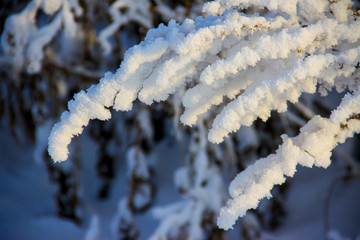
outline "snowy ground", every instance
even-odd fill
[[[111,196],[107,201],[101,202],[96,201],[94,187],[98,183],[92,166],[91,155],[96,151],[96,147],[90,146],[84,157],[90,159],[83,167],[82,176],[83,211],[89,211],[85,215],[84,226],[80,227],[68,221],[56,217],[53,196],[57,187],[49,181],[45,166],[33,160],[34,145],[21,146],[11,137],[7,129],[3,127],[0,131],[0,154],[1,158],[0,171],[0,239],[4,240],[17,239],[37,240],[46,239],[84,239],[89,227],[91,218],[95,213],[99,218],[99,239],[111,239],[112,235],[110,227],[111,219],[115,213],[118,200],[127,190],[127,184],[124,174],[118,174],[112,189]],[[329,198],[329,190],[336,179],[345,174],[341,170],[342,162],[333,162],[327,170],[316,168],[312,169],[300,168],[292,181],[285,206],[288,216],[282,227],[275,232],[264,234],[265,239],[317,240],[326,238],[325,229],[325,204]],[[330,229],[334,230],[337,235],[341,235],[345,239],[360,239],[360,179],[353,178],[346,182],[340,181],[336,185],[330,199],[329,218]],[[154,157],[159,157],[163,172],[159,170],[156,180],[159,184],[159,190],[155,202],[156,206],[170,203],[176,200],[179,196],[172,187],[172,173],[177,163],[177,150],[169,147],[169,143],[165,142],[159,145]],[[150,212],[136,217],[136,223],[142,231],[141,239],[147,239],[158,223],[152,217]],[[233,239],[237,239],[236,232],[232,232]],[[119,166],[120,171],[124,166]]]
[[[36,164],[33,158],[33,146],[19,146],[6,129],[1,129],[0,134],[0,154],[1,158],[0,173],[1,182],[0,187],[0,239],[8,240],[13,239],[26,239],[30,240],[53,239],[82,239],[83,231],[70,222],[55,217],[55,203],[53,199],[53,195],[57,187],[50,183],[45,166],[41,164]]]

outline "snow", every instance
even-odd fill
[[[254,209],[258,206],[259,200],[265,197],[270,198],[271,196],[270,192],[274,185],[281,185],[285,180],[285,176],[293,177],[296,171],[297,164],[303,164],[307,167],[314,165],[320,167],[327,168],[330,164],[331,151],[336,147],[338,143],[343,143],[347,137],[352,137],[354,133],[360,133],[360,122],[356,120],[347,126],[343,128],[338,124],[331,123],[329,119],[323,118],[319,116],[315,116],[304,126],[300,130],[300,134],[293,138],[289,138],[285,135],[282,136],[283,140],[283,144],[278,149],[275,154],[270,155],[257,161],[253,165],[249,166],[242,172],[238,174],[230,184],[229,191],[232,199],[228,201],[226,206],[221,209],[218,221],[218,226],[226,230],[232,227],[238,217],[243,217],[248,209]],[[335,115],[342,110],[347,109],[349,112],[342,112],[342,116],[348,116],[355,112],[360,112],[358,92],[351,98],[354,102],[348,101],[349,95],[346,95],[337,109],[331,113]]]
[[[17,69],[21,69],[25,64],[29,73],[36,73],[40,72],[44,53],[43,48],[51,42],[55,37],[56,33],[60,31],[62,23],[64,30],[64,34],[70,39],[74,39],[76,34],[76,24],[72,13],[69,7],[74,7],[77,15],[82,13],[77,5],[77,0],[53,0],[49,1],[45,0],[35,0],[30,2],[22,12],[11,16],[6,20],[4,32],[1,35],[1,46],[12,62]],[[47,14],[51,15],[56,13],[55,19],[48,23],[41,23],[46,25],[39,28],[36,18],[36,15],[39,9],[43,10]],[[67,45],[71,45],[70,41]]]
[[[299,2],[299,17],[309,21],[307,27],[278,29],[282,24],[286,24],[286,18],[277,18],[268,24],[268,28],[275,27],[275,33],[262,36],[239,49],[236,53],[224,58],[210,57],[205,55],[218,53],[225,45],[218,39],[224,40],[229,33],[233,34],[233,21],[243,21],[239,25],[247,26],[252,34],[253,30],[249,25],[250,20],[260,21],[252,26],[265,25],[268,19],[255,16],[247,18],[237,12],[229,10],[221,16],[198,19],[194,22],[187,22],[185,28],[171,19],[166,29],[159,27],[160,34],[156,36],[154,29],[146,40],[128,52],[115,76],[109,73],[103,78],[98,91],[96,86],[75,95],[75,99],[69,103],[69,112],[62,116],[62,121],[55,126],[49,138],[49,152],[56,162],[65,160],[68,154],[67,147],[73,136],[79,134],[90,119],[108,120],[111,116],[106,107],[111,107],[111,99],[115,99],[115,109],[130,110],[137,95],[140,101],[150,104],[156,101],[163,101],[190,80],[198,76],[201,84],[184,93],[183,103],[187,110],[181,118],[184,123],[195,124],[198,116],[206,112],[212,104],[220,104],[223,96],[227,94],[231,98],[239,92],[245,92],[234,99],[216,116],[208,137],[211,142],[220,143],[231,133],[237,131],[242,126],[250,126],[258,117],[265,121],[270,115],[271,110],[282,112],[287,111],[287,101],[295,103],[303,92],[312,93],[316,92],[317,78],[336,62],[351,63],[359,54],[358,48],[351,48],[336,56],[325,52],[326,49],[345,41],[351,43],[358,41],[360,34],[354,33],[353,29],[360,28],[359,23],[343,24],[344,18],[340,13],[331,18],[326,17],[324,13],[330,7],[329,2],[324,0],[313,3],[305,0]],[[285,181],[284,175],[293,177],[298,163],[302,163],[309,167],[313,165],[327,168],[330,164],[331,149],[359,130],[358,121],[349,121],[346,130],[340,129],[340,125],[328,122],[328,120],[316,116],[300,130],[300,135],[292,140],[285,136],[284,143],[275,154],[259,160],[237,176],[230,186],[230,195],[235,199],[229,200],[226,207],[221,210],[218,224],[220,228],[230,229],[238,217],[244,215],[248,209],[256,208],[260,199],[271,196],[270,191],[274,185],[281,184]],[[224,91],[221,87],[227,84],[229,78],[257,66],[260,61],[290,59],[294,64],[282,64],[286,67],[272,77],[246,82],[236,91]],[[195,186],[200,186],[206,175],[208,161],[204,150],[203,127],[199,125],[201,139],[199,144],[200,148],[194,159],[194,166],[196,170]],[[224,13],[219,7],[248,6],[249,1],[215,1],[206,5],[205,10],[215,14]],[[341,114],[343,122],[349,120],[344,117],[358,112],[358,92],[353,95],[348,95],[339,108],[349,110]],[[295,16],[294,7],[297,1],[284,4],[280,1],[269,3],[258,0],[253,3],[274,10],[279,10]],[[213,100],[197,109],[189,113],[189,108],[199,103],[204,95]],[[337,75],[327,76],[327,83],[331,83]],[[302,53],[303,49],[310,53],[305,59]],[[343,74],[348,76],[355,71],[354,66],[351,71]],[[236,33],[239,41],[242,31]],[[100,87],[110,81],[104,89]],[[338,36],[333,32],[343,32]],[[207,61],[208,65],[199,65]],[[297,157],[291,157],[294,151]],[[317,41],[322,41],[320,46]],[[106,95],[104,101],[102,95]]]
[[[333,123],[341,123],[347,120],[348,117],[358,113],[358,111],[360,108],[360,90],[353,94],[349,94],[349,93],[345,95],[342,101],[342,104],[335,110],[333,112],[331,116],[330,121]]]
[[[45,26],[40,29],[33,35],[29,41],[31,42],[28,47],[26,53],[28,58],[32,60],[30,62],[28,65],[28,71],[32,73],[33,72],[39,72],[41,67],[41,62],[43,58],[43,53],[42,48],[51,41],[54,37],[56,33],[60,28],[61,24],[61,13],[59,13],[51,23]]]
[[[83,235],[83,230],[71,222],[56,217],[54,196],[56,188],[50,181],[45,165],[36,163],[32,157],[32,153],[34,149],[34,145],[19,145],[12,137],[9,131],[5,128],[1,128],[0,133],[0,152],[1,158],[0,173],[1,177],[0,192],[0,220],[1,224],[0,231],[0,239],[27,239],[31,240],[52,239],[75,239],[81,239]]]
[[[93,215],[95,216],[92,216],[90,224],[89,229],[86,233],[85,238],[85,240],[95,240],[99,239],[99,217],[97,215]]]
[[[278,239],[292,239],[296,240],[305,239],[325,239],[327,234],[325,227],[327,220],[325,216],[327,198],[332,184],[344,172],[339,172],[339,164],[335,163],[327,169],[315,168],[311,169],[299,167],[291,184],[294,189],[290,191],[285,205],[290,217],[284,222],[284,226],[275,233]],[[355,239],[359,236],[360,222],[359,207],[356,202],[359,197],[359,181],[355,178],[346,183],[339,183],[332,195],[330,201],[329,212],[330,230],[336,231],[344,237]],[[351,206],[349,209],[347,206]]]
[[[58,11],[61,6],[61,5],[63,1],[61,0],[55,0],[49,1],[43,0],[42,3],[42,8],[43,8],[45,13],[51,15],[55,13],[57,11]]]
[[[334,84],[335,75],[326,75],[326,69],[332,69],[336,62],[349,63],[359,55],[359,48],[350,48],[337,56],[323,51],[341,42],[355,43],[360,38],[360,31],[353,31],[360,28],[358,23],[344,24],[343,20],[339,21],[335,18],[317,17],[317,21],[308,19],[310,25],[302,28],[284,28],[288,23],[285,17],[268,18],[254,16],[246,17],[237,12],[229,11],[219,17],[199,18],[194,22],[186,22],[184,27],[172,20],[165,29],[163,25],[152,31],[144,42],[128,51],[123,62],[115,75],[109,73],[102,79],[101,83],[80,94],[77,101],[85,100],[88,95],[95,104],[100,104],[96,109],[102,112],[98,117],[102,119],[111,118],[100,105],[110,107],[114,104],[116,110],[131,110],[133,101],[138,97],[140,101],[151,104],[155,101],[164,101],[190,80],[199,77],[201,83],[212,87],[206,88],[200,84],[185,93],[183,100],[186,110],[181,121],[192,126],[202,114],[209,110],[211,105],[219,105],[223,100],[223,96],[233,97],[240,92],[245,91],[242,95],[231,101],[214,120],[213,126],[209,133],[209,141],[219,143],[231,133],[236,131],[242,126],[249,126],[258,117],[265,120],[269,117],[271,109],[283,112],[287,110],[286,101],[297,102],[302,92],[314,93],[316,89],[317,79],[325,75],[326,84]],[[229,77],[236,79],[244,72],[249,72],[263,61],[282,59],[285,67],[271,78],[246,81],[238,85],[236,90],[229,91]],[[272,34],[259,36],[255,41],[251,41],[235,53],[223,59],[218,57],[208,58],[209,54],[217,54],[236,33],[239,42],[244,34],[251,34],[257,27],[260,32],[263,28],[277,30]],[[313,11],[322,14],[330,6],[326,0],[315,4],[300,2],[300,17],[307,14],[312,15]],[[77,124],[72,132],[62,130],[68,140],[56,151],[50,150],[54,159],[65,160],[67,155],[66,146],[72,136],[81,133]],[[278,3],[270,6],[270,10],[279,8],[291,14],[290,8],[282,9],[286,5]],[[356,69],[352,67],[341,73],[349,77]],[[227,8],[233,4],[249,4],[236,1],[223,3]],[[199,105],[202,94],[211,99]],[[244,26],[247,32],[234,27],[240,25]],[[303,51],[313,54],[304,59]],[[55,141],[50,141],[50,149],[54,149]],[[70,114],[79,115],[79,110],[72,112],[70,108]],[[290,59],[294,64],[284,63]],[[83,125],[92,118],[88,117]],[[201,65],[210,60],[206,66]],[[225,51],[232,50],[225,47]]]
[[[57,237],[95,239],[119,238],[122,229],[136,237],[138,227],[146,233],[139,238],[162,239],[185,236],[194,240],[206,238],[203,224],[204,216],[211,220],[218,214],[218,227],[227,230],[232,229],[239,218],[245,216],[249,209],[256,209],[264,198],[271,198],[274,187],[297,175],[298,166],[349,169],[347,173],[329,171],[333,185],[321,182],[315,184],[299,179],[292,189],[286,207],[291,216],[276,232],[263,232],[261,236],[277,239],[315,237],[337,239],[359,236],[357,225],[360,217],[344,214],[338,206],[348,202],[357,211],[357,163],[343,151],[345,166],[333,166],[331,157],[338,153],[334,149],[360,132],[360,93],[358,73],[358,63],[360,59],[360,23],[349,9],[353,3],[348,0],[339,1],[281,0],[216,0],[203,5],[204,15],[180,24],[174,20],[149,31],[144,41],[128,50],[120,66],[115,73],[107,72],[98,84],[77,93],[50,132],[48,151],[54,162],[64,162],[75,149],[85,149],[79,159],[81,170],[68,162],[60,165],[63,170],[76,172],[78,193],[82,197],[81,209],[75,209],[83,222],[78,226],[55,217],[55,207],[51,198],[55,187],[47,181],[42,160],[45,136],[50,130],[51,121],[36,129],[36,146],[21,146],[14,142],[7,129],[1,129],[1,152],[5,159],[0,171],[4,179],[0,189],[5,197],[0,200],[0,205],[4,210],[0,215],[5,224],[0,236],[21,238],[25,236],[45,238]],[[6,21],[1,38],[2,50],[18,74],[24,68],[30,74],[41,72],[46,47],[60,34],[65,51],[74,47],[81,34],[79,20],[83,13],[82,7],[77,0],[57,0],[50,3],[40,0],[32,0],[21,13],[11,15]],[[251,127],[256,119],[267,120],[273,110],[286,115],[289,103],[297,103],[302,94],[319,92],[325,96],[332,87],[345,94],[341,103],[334,107],[329,118],[310,113],[303,120],[291,113],[301,129],[296,137],[281,135],[283,142],[274,153],[259,159],[237,175],[229,186],[230,200],[224,192],[223,165],[235,168],[235,163],[225,164],[227,154],[234,159],[238,153],[232,137],[249,137],[243,146],[257,146],[259,140]],[[97,149],[84,128],[94,119],[105,121],[113,117],[112,110],[136,111],[134,120],[141,141],[146,139],[154,150],[149,155],[142,151],[139,139],[127,141],[125,153],[128,174],[116,176],[112,194],[104,203],[96,199],[96,187],[101,184],[94,169]],[[176,193],[170,191],[167,182],[158,185],[165,186],[154,201],[153,217],[160,221],[157,228],[148,225],[149,215],[136,214],[152,200],[152,175],[150,168],[156,166],[155,158],[176,161],[180,158],[179,150],[172,146],[165,151],[163,144],[152,147],[154,135],[150,111],[145,107],[134,108],[136,99],[148,105],[165,100],[176,111],[173,118],[179,142],[188,146],[182,166],[174,175],[175,186],[181,191],[181,200],[168,202]],[[106,55],[110,54],[114,46],[110,39],[121,26],[132,20],[150,29],[150,2],[146,0],[130,1],[117,0],[108,8],[113,21],[96,36]],[[325,221],[319,212],[298,211],[311,205],[324,188],[330,188],[325,203]],[[250,214],[242,223],[256,232],[261,225],[257,215]],[[351,180],[350,193],[341,190],[340,198],[331,199],[336,186],[344,183]],[[188,139],[182,137],[178,119],[183,123],[194,127]],[[174,162],[157,166],[166,176],[174,174]],[[41,10],[52,16],[51,21],[39,24],[36,15]],[[345,217],[352,220],[352,224],[347,221],[338,223],[337,217]],[[84,135],[71,146],[72,139],[80,134]],[[180,11],[163,8],[167,15]],[[15,232],[19,222],[25,231]],[[117,151],[113,145],[99,147]],[[225,141],[225,148],[212,145]],[[305,194],[308,199],[302,203],[298,200]],[[230,231],[224,234],[231,236],[234,232]],[[37,202],[47,202],[38,207]],[[126,170],[116,165],[117,170]]]
[[[0,229],[0,239],[85,239],[87,233],[92,230],[91,223],[98,221],[102,222],[98,229],[98,239],[104,239],[104,236],[109,236],[105,239],[113,239],[110,226],[112,218],[117,214],[114,210],[118,207],[116,201],[108,201],[104,204],[96,203],[95,199],[90,200],[98,213],[99,220],[92,220],[95,216],[89,216],[90,224],[80,227],[69,221],[56,217],[53,196],[56,187],[50,182],[44,165],[35,163],[32,157],[33,146],[20,146],[12,138],[8,130],[2,129],[0,133],[0,153],[3,158],[0,167],[0,172],[2,179],[0,186],[0,194],[4,197],[0,198],[0,219],[2,223]],[[291,181],[291,187],[287,199],[284,203],[288,213],[287,221],[276,231],[268,234],[269,239],[307,239],[312,240],[323,239],[327,236],[324,227],[324,205],[328,191],[333,181],[342,175],[340,163],[334,163],[326,170],[319,168],[310,169],[299,166],[294,177]],[[356,200],[360,198],[359,180],[354,178],[347,182],[339,183],[332,195],[330,206],[330,227],[346,238],[354,239],[360,234],[360,208]],[[163,206],[175,200],[177,195],[173,188],[172,183],[168,180],[178,161],[166,159],[169,154],[177,157],[177,149],[168,149],[168,143],[164,142],[156,152],[158,156],[163,158],[158,160],[162,167],[161,176],[157,176],[160,191],[156,199],[156,205]],[[135,219],[144,231],[139,239],[148,239],[157,225],[150,214],[144,214]],[[114,185],[114,200],[123,190]],[[94,179],[90,181],[83,182],[94,190]],[[89,175],[89,169],[84,168],[84,173]],[[101,212],[105,208],[109,209],[109,213]],[[85,140],[84,145],[89,146],[89,142]],[[229,239],[238,239],[236,235]],[[123,184],[125,179],[118,181]],[[122,209],[121,214],[126,214]],[[162,215],[167,216],[165,211]],[[22,227],[20,232],[18,226]],[[108,234],[104,235],[106,230]]]
[[[298,0],[283,0],[277,1],[255,0],[217,0],[209,3],[205,4],[203,11],[209,14],[215,15],[218,14],[222,14],[225,10],[230,8],[233,7],[241,6],[245,8],[252,5],[264,7],[268,8],[270,10],[278,10],[283,11],[289,14],[293,14],[296,13],[296,6],[298,2]]]
[[[151,4],[145,0],[118,0],[111,4],[109,9],[109,13],[111,16],[113,22],[105,28],[100,31],[99,36],[99,41],[103,48],[104,49],[103,54],[106,55],[110,54],[112,49],[112,45],[109,40],[110,37],[123,26],[124,26],[130,22],[136,22],[145,27],[149,29],[153,27],[151,23],[148,21],[150,13],[149,9]],[[120,11],[123,10],[123,12]]]

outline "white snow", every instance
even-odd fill
[[[357,64],[360,60],[360,22],[348,8],[353,4],[350,0],[335,1],[287,0],[216,0],[203,5],[204,15],[180,24],[173,20],[150,31],[143,42],[127,51],[121,64],[115,73],[107,72],[98,84],[76,94],[68,104],[68,109],[50,131],[48,151],[55,162],[65,161],[69,154],[68,147],[73,137],[82,134],[84,128],[92,119],[107,120],[112,117],[110,109],[130,111],[136,99],[148,104],[166,100],[177,105],[176,117],[180,116],[180,102],[185,109],[180,119],[182,123],[192,126],[196,125],[196,134],[190,140],[188,163],[175,176],[176,185],[184,190],[182,201],[166,206],[160,206],[152,212],[161,223],[150,239],[158,239],[178,236],[180,228],[188,226],[188,239],[203,239],[202,216],[206,213],[219,213],[218,226],[226,230],[232,228],[239,217],[244,216],[249,209],[255,209],[262,198],[270,198],[274,185],[283,184],[287,177],[294,177],[298,164],[308,167],[329,167],[334,148],[360,132],[360,90]],[[251,126],[257,118],[268,120],[271,111],[286,112],[288,102],[296,103],[303,93],[315,93],[318,87],[323,96],[332,88],[347,93],[329,118],[314,116],[301,128],[298,136],[290,137],[283,135],[283,143],[275,153],[258,160],[236,176],[229,186],[230,201],[220,210],[225,197],[220,171],[209,151],[211,144],[207,142],[220,143],[243,126]],[[63,44],[70,48],[79,35],[76,18],[84,13],[78,0],[32,0],[21,13],[11,15],[6,21],[1,38],[1,48],[17,70],[26,67],[29,74],[41,71],[45,48],[59,32],[63,33]],[[148,28],[153,27],[149,20],[150,1],[144,0],[128,1],[116,0],[109,9],[113,22],[99,33],[98,40],[107,55],[111,53],[113,46],[110,39],[119,28],[130,21],[134,21]],[[150,177],[145,154],[135,146],[128,149],[126,158],[129,172],[145,179]],[[87,219],[86,239],[95,239],[108,236],[102,232],[110,218],[103,215],[101,210],[96,210]],[[140,127],[150,140],[153,133],[147,126],[150,122],[150,117],[142,112],[138,120]],[[149,201],[150,189],[146,186],[140,194],[135,194],[134,206],[141,206]],[[35,16],[39,10],[54,17],[40,28]],[[65,229],[69,227],[77,238],[84,230],[59,220]],[[126,213],[112,215],[112,222],[118,223],[122,216],[132,224],[132,216]],[[335,229],[327,229],[329,238],[335,239],[344,238]],[[35,156],[40,159],[42,141],[38,140]],[[18,209],[11,200],[3,198],[5,205]],[[119,211],[127,207],[123,198],[118,204]],[[238,11],[247,8],[253,9],[256,13]],[[46,130],[46,126],[36,133],[41,136]],[[21,185],[22,194],[28,193],[27,188]],[[255,137],[251,137],[248,144],[254,144]],[[47,213],[45,217],[57,222]],[[5,170],[8,179],[14,179]],[[9,208],[3,218],[10,214]],[[22,223],[29,217],[25,215]],[[5,192],[12,191],[10,186]],[[213,120],[212,127],[207,126]],[[175,100],[169,99],[171,94]]]

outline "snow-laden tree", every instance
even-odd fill
[[[357,12],[352,9],[353,2],[349,0],[332,1],[280,0],[273,1],[217,0],[203,5],[204,16],[194,20],[186,19],[181,25],[171,20],[167,26],[163,25],[149,31],[144,41],[127,51],[124,60],[116,73],[106,73],[99,83],[75,95],[68,105],[69,111],[64,112],[59,123],[55,125],[49,138],[49,153],[55,161],[65,161],[68,156],[68,146],[72,137],[80,134],[91,119],[107,120],[111,118],[110,108],[127,112],[132,109],[133,102],[137,99],[147,104],[167,100],[171,94],[177,93],[176,98],[181,98],[184,111],[180,118],[182,123],[190,126],[199,125],[204,120],[216,115],[208,134],[208,140],[214,143],[219,143],[243,126],[250,126],[258,117],[265,121],[273,110],[284,113],[287,109],[287,102],[296,103],[302,93],[315,93],[317,88],[324,95],[333,88],[340,92],[347,92],[341,103],[332,113],[329,119],[315,116],[301,129],[299,135],[295,137],[282,136],[283,143],[274,154],[259,160],[237,176],[230,185],[229,190],[232,199],[221,209],[217,225],[224,229],[231,229],[237,218],[245,215],[247,209],[256,208],[260,199],[271,196],[270,191],[274,185],[283,183],[286,176],[294,176],[297,163],[306,167],[319,166],[326,168],[330,163],[331,151],[339,144],[360,131],[360,86],[359,73],[360,49],[360,26]],[[205,160],[199,160],[197,171],[209,171]],[[224,105],[219,112],[214,112],[212,106]]]

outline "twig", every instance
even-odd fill
[[[360,13],[352,8],[353,7],[348,6],[350,7],[347,8],[353,11],[355,15],[360,16]]]

